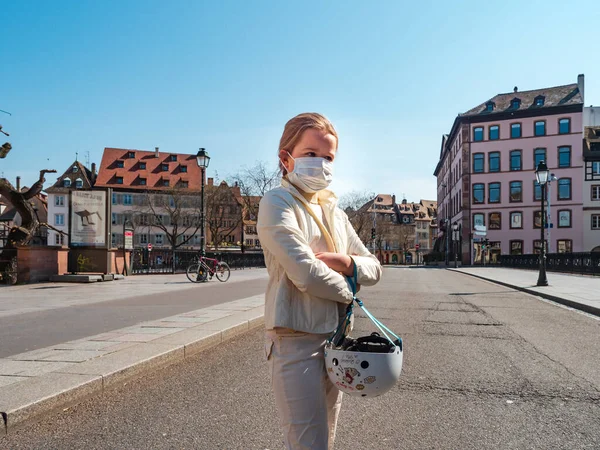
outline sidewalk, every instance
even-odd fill
[[[89,396],[101,393],[107,388],[148,372],[184,359],[262,325],[264,310],[264,294],[262,294],[120,329],[106,333],[0,359],[0,412],[4,423],[0,425],[0,434],[9,433],[27,421],[77,402]]]
[[[547,277],[550,286],[540,287],[536,286],[538,275],[538,271],[493,267],[468,267],[455,269],[451,268],[446,269],[466,274],[551,300],[564,305],[596,315],[600,317],[600,277],[581,276],[548,272]]]

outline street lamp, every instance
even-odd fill
[[[201,170],[201,255],[205,256],[205,210],[204,197],[205,177],[206,169],[209,165],[210,157],[204,148],[200,148],[196,156],[198,166]]]
[[[546,188],[550,172],[543,159],[538,165],[535,173],[537,181],[541,188],[541,215],[540,219],[541,237],[541,243],[539,263],[539,275],[537,283],[537,286],[548,286],[548,282],[546,274],[546,260],[545,237],[545,219],[544,208]]]
[[[459,225],[456,223],[452,225],[453,231],[453,241],[454,261],[454,267],[457,268],[457,254],[458,240],[459,242],[458,235]]]

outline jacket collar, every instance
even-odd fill
[[[333,191],[326,189],[317,192],[318,203],[322,206],[326,207],[331,210],[332,210],[336,207],[338,202],[338,198]],[[283,177],[281,181],[281,186],[295,196],[308,205],[309,203],[298,189],[284,177]]]

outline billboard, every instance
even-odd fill
[[[106,246],[107,224],[107,216],[106,191],[78,191],[71,191],[70,237],[70,246],[89,246],[102,247]]]

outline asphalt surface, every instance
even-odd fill
[[[344,397],[336,449],[600,449],[600,322],[596,318],[458,273],[434,269],[385,269],[384,280],[376,287],[364,289],[360,294],[372,313],[405,339],[405,357],[402,378],[395,389],[376,399]],[[94,398],[8,436],[0,438],[0,449],[283,449],[264,357],[263,331],[256,331],[178,364],[109,391],[102,398]],[[374,329],[359,313],[355,335]]]
[[[152,293],[156,288],[156,277],[152,286],[144,286],[145,275],[132,277],[139,284],[121,292],[111,292],[112,297],[91,303],[85,302],[85,298],[73,305],[0,317],[0,358],[17,354],[134,325],[144,321],[154,320],[259,294],[266,292],[267,279],[259,271],[253,272],[247,271],[250,275],[255,274],[261,278],[248,279],[248,273],[242,281],[236,282],[239,272],[233,272],[229,282],[223,283],[213,280],[207,283],[197,284],[189,282],[184,275],[164,277],[164,292]],[[52,291],[52,295],[56,296],[68,289],[77,289],[85,297],[85,290],[96,291],[104,286],[95,283],[82,286],[67,286],[61,291]],[[38,291],[40,296],[48,295],[48,291]],[[119,287],[117,280],[112,287]],[[173,277],[177,277],[177,281],[173,281]]]

